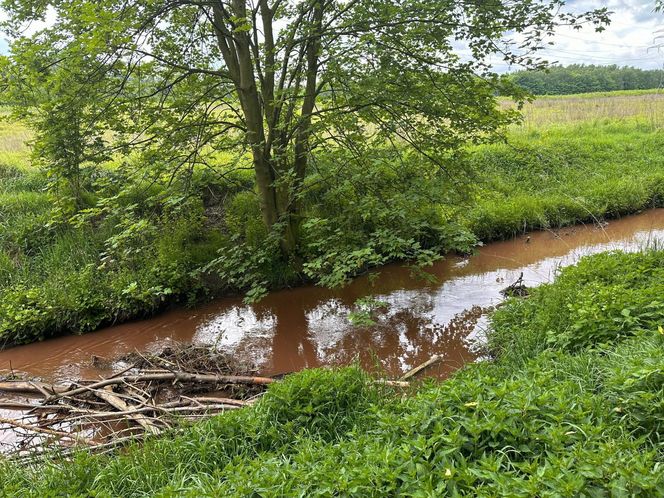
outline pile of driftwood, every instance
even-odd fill
[[[134,353],[120,360],[126,366],[119,371],[104,378],[52,384],[31,380],[11,378],[0,379],[0,440],[0,452],[19,460],[29,460],[53,450],[63,457],[70,455],[76,448],[84,447],[98,453],[110,452],[128,443],[143,440],[146,436],[158,434],[181,425],[183,421],[194,420],[251,405],[264,393],[268,385],[280,379],[256,376],[254,371],[238,372],[229,357],[223,353],[207,347],[189,346],[177,348],[169,348],[156,355]],[[403,381],[376,380],[378,384],[394,387],[408,387],[410,383]]]
[[[58,384],[13,379],[0,381],[0,430],[4,431],[4,452],[19,456],[33,456],[53,447],[66,452],[82,445],[98,452],[110,451],[120,445],[143,439],[147,435],[155,435],[171,428],[185,420],[192,420],[247,406],[253,403],[275,379],[256,376],[249,372],[239,374],[230,367],[231,363],[226,356],[208,348],[191,346],[186,348],[168,349],[157,355],[134,354],[122,359],[129,364],[120,371],[105,378]],[[11,431],[9,438],[6,431]]]

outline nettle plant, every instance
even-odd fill
[[[565,12],[563,0],[476,1],[426,0],[144,0],[3,0],[1,4],[9,19],[2,25],[13,41],[2,79],[13,93],[10,102],[27,113],[50,105],[39,93],[48,87],[50,96],[83,110],[84,130],[104,129],[103,144],[108,152],[157,154],[173,172],[200,166],[223,170],[234,166],[252,169],[263,222],[268,230],[278,229],[280,250],[286,259],[297,260],[306,180],[317,152],[341,147],[361,156],[383,147],[405,148],[451,175],[455,170],[454,153],[468,144],[496,141],[502,127],[519,119],[517,111],[498,107],[495,97],[499,92],[523,103],[527,95],[493,70],[491,60],[498,56],[507,64],[540,69],[547,64],[538,54],[558,25],[591,26],[600,31],[609,20],[606,8],[577,13]],[[69,106],[54,106],[50,117],[65,117]],[[50,125],[42,111],[38,123],[43,127],[61,126],[57,119]],[[42,29],[25,29],[43,20]],[[57,152],[45,147],[45,156]]]

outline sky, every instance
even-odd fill
[[[541,55],[551,62],[556,62],[563,65],[578,63],[606,65],[612,64],[633,66],[645,69],[664,68],[664,46],[660,49],[653,47],[658,43],[664,44],[664,14],[653,12],[654,0],[610,0],[606,1],[588,0],[568,0],[566,10],[581,12],[602,7],[606,7],[613,12],[611,25],[603,33],[595,33],[591,27],[578,31],[565,27],[559,28],[554,39],[555,45],[542,51]],[[494,67],[499,73],[519,68],[509,68],[496,59]],[[0,38],[0,54],[7,53],[7,42]],[[658,29],[662,38],[658,40]],[[0,11],[0,19],[3,17]]]
[[[664,63],[664,48],[660,50],[653,47],[658,43],[664,43],[664,38],[657,40],[658,30],[664,30],[664,14],[653,12],[654,0],[611,0],[603,2],[594,0],[576,0],[567,2],[567,9],[577,12],[582,12],[606,6],[612,12],[610,25],[603,33],[596,33],[591,27],[576,31],[567,27],[559,28],[554,39],[555,45],[544,51],[548,60],[554,60],[565,65],[573,63],[626,65],[649,69],[661,68]]]

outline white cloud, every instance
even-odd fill
[[[562,27],[557,30],[556,35],[551,40],[554,44],[541,53],[547,60],[565,65],[576,63],[607,65],[611,64],[632,66],[647,69],[661,68],[664,63],[664,51],[655,48],[657,31],[664,28],[664,15],[654,12],[654,0],[611,0],[603,2],[588,0],[568,1],[567,9],[578,13],[603,7],[607,7],[612,12],[611,23],[604,32],[597,33],[590,26],[578,31],[568,27]]]

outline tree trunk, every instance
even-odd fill
[[[296,261],[296,252],[298,244],[298,206],[295,200],[298,189],[298,185],[292,185],[288,177],[278,176],[288,172],[284,167],[280,167],[274,159],[265,157],[257,150],[254,154],[254,165],[262,215],[268,230],[273,229],[276,223],[283,223],[283,230],[281,234],[280,246],[285,256]]]
[[[274,143],[276,135],[287,134],[278,120],[284,102],[275,103],[275,94],[273,13],[266,0],[260,0],[260,11],[264,29],[265,68],[261,67],[256,46],[253,54],[250,33],[235,28],[236,20],[248,18],[247,0],[231,0],[228,12],[224,4],[214,5],[212,23],[219,47],[238,95],[246,127],[246,136],[252,153],[258,193],[263,220],[268,230],[272,230],[278,222],[283,224],[280,245],[284,255],[297,265],[297,255],[300,205],[299,196],[303,183],[306,169],[312,111],[316,96],[316,86],[320,40],[319,36],[313,36],[306,46],[306,87],[297,130],[295,130],[294,157],[287,159],[281,155],[288,147],[288,140],[278,145]],[[323,7],[321,2],[315,6],[313,19],[315,33],[319,34],[322,26]],[[262,90],[257,89],[257,74]]]

